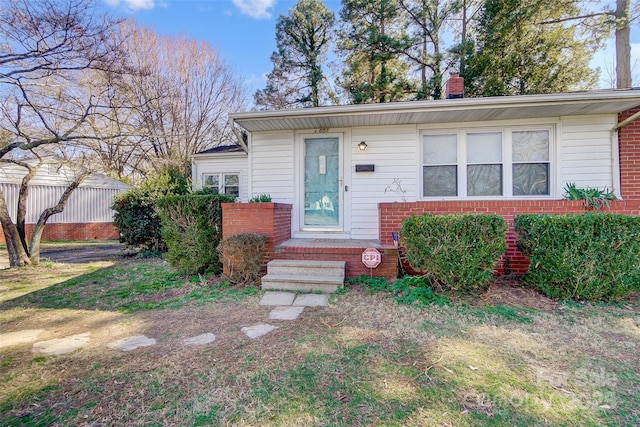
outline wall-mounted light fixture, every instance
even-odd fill
[[[357,146],[359,151],[362,152],[366,151],[367,147],[368,147],[366,143],[363,141],[361,141]]]

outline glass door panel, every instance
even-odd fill
[[[305,227],[313,226],[317,227],[334,228],[340,225],[340,171],[339,138],[335,137],[311,138],[304,140],[304,214],[303,223]]]

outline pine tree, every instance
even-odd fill
[[[408,99],[415,90],[408,76],[408,63],[401,58],[401,52],[406,51],[411,44],[406,28],[406,23],[401,14],[398,0],[344,0],[341,12],[343,26],[338,44],[338,51],[345,59],[345,64],[339,84],[346,92],[352,103],[365,103],[388,102],[397,100]]]
[[[540,0],[533,2],[526,0],[487,0],[482,10],[477,30],[476,49],[464,62],[466,67],[461,71],[465,81],[465,95],[473,96],[516,95],[561,92],[591,88],[596,84],[597,74],[588,67],[595,46],[579,38],[575,27],[560,23],[541,25],[541,23],[552,19],[577,13],[573,1]]]
[[[306,106],[318,106],[331,97],[327,89],[325,91],[325,78],[322,68],[322,64],[325,59],[332,36],[331,32],[335,18],[333,13],[319,0],[299,0],[287,16],[280,15],[276,24],[276,39],[278,51],[273,53],[271,59],[273,66],[272,72],[268,75],[266,88],[256,92],[254,96],[257,105],[267,109]]]

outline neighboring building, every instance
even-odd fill
[[[113,223],[113,213],[111,206],[115,195],[125,191],[132,186],[100,174],[95,173],[87,177],[71,195],[63,211],[50,217],[43,233],[43,240],[73,240],[118,239],[118,232]],[[32,230],[40,214],[47,208],[55,206],[70,182],[74,181],[74,172],[68,167],[52,161],[46,161],[39,169],[30,182],[30,187],[27,205],[27,216],[26,221],[28,233]],[[24,168],[11,164],[1,164],[0,169],[0,187],[4,195],[11,217],[15,222],[19,186],[26,173]],[[4,242],[4,235],[0,234],[0,241]]]
[[[260,111],[231,114],[231,121],[248,133],[247,145],[240,141],[232,155],[225,151],[194,155],[194,181],[201,183],[207,173],[220,174],[217,183],[228,173],[238,173],[241,178],[240,201],[264,193],[271,194],[275,208],[289,212],[288,231],[272,237],[273,250],[268,257],[301,258],[307,255],[287,249],[296,242],[280,243],[291,237],[301,239],[363,240],[384,249],[392,247],[391,232],[398,230],[402,219],[414,213],[477,212],[494,212],[504,216],[510,224],[508,258],[512,271],[523,272],[527,262],[514,245],[513,215],[522,212],[579,212],[584,210],[580,202],[562,201],[565,184],[574,183],[579,187],[609,188],[622,200],[612,204],[611,211],[639,214],[640,205],[640,121],[635,120],[639,114],[640,90],[606,90],[601,91],[539,95],[454,99],[324,107],[277,111]],[[235,225],[224,225],[224,234],[257,230],[248,217],[244,226],[238,216],[252,208],[238,206],[233,214]],[[354,260],[347,268],[347,276],[361,273]],[[317,250],[314,257],[323,259]]]
[[[248,201],[248,169],[247,154],[240,145],[236,145],[215,147],[196,154],[192,156],[192,181],[195,189],[209,188],[216,190],[218,193],[232,195],[237,197],[239,201]]]

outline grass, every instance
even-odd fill
[[[11,298],[0,304],[0,310],[18,307],[33,308],[98,310],[132,312],[145,309],[171,308],[176,309],[189,304],[202,305],[215,300],[227,301],[236,300],[257,293],[257,289],[250,287],[242,289],[233,288],[223,281],[212,285],[207,284],[207,277],[193,276],[184,280],[161,259],[123,261],[117,265],[108,265],[93,264],[86,267],[87,273],[55,284],[44,283],[34,279],[39,273],[51,267],[44,266],[28,269],[26,282],[15,288],[25,295]],[[10,270],[5,274],[13,276],[20,273]],[[54,273],[47,277],[55,277]]]
[[[212,278],[179,278],[160,260],[136,260],[99,268],[0,304],[0,331],[45,328],[41,340],[92,330],[90,346],[62,356],[33,355],[30,343],[0,347],[0,425],[111,425],[410,426],[439,425],[472,426],[592,426],[640,425],[640,371],[636,362],[640,344],[640,304],[636,298],[616,304],[535,304],[533,298],[522,305],[496,291],[477,300],[449,301],[445,304],[397,304],[392,293],[349,290],[333,299],[329,308],[307,308],[297,321],[268,321],[269,308],[258,306],[258,295],[247,295],[236,288],[211,287]],[[156,338],[159,344],[129,353],[114,352],[105,345],[110,341],[139,333]],[[262,338],[250,340],[240,333],[241,327],[266,321],[279,327]],[[183,347],[180,339],[210,331],[218,336],[214,343],[199,347]],[[7,285],[1,272],[0,283]]]

